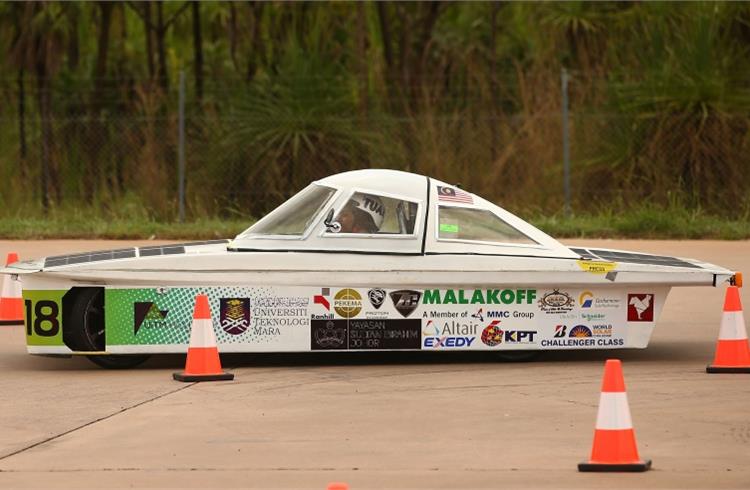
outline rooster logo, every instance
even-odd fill
[[[653,321],[653,294],[628,294],[628,321]]]

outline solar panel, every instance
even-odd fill
[[[215,244],[228,243],[230,240],[223,239],[221,240],[214,240],[194,242],[190,242],[178,244],[172,244],[160,246],[139,247],[139,255],[143,257],[148,256],[170,255],[179,254],[185,254],[185,247],[190,247]]]
[[[184,246],[167,245],[169,246],[161,246],[143,247],[139,248],[139,254],[141,257],[150,256],[169,255],[180,254],[184,254],[185,250]]]
[[[49,257],[45,258],[44,267],[55,267],[85,263],[136,257],[136,248],[127,248],[105,251],[98,251]],[[143,257],[152,256],[185,254],[185,247],[229,243],[228,239],[221,239],[219,240],[211,240],[159,246],[139,247],[139,255]]]
[[[571,248],[571,250],[578,254],[583,258],[588,259],[651,265],[692,268],[700,269],[700,266],[674,257],[645,254],[594,249]]]
[[[129,248],[127,249],[119,249],[107,251],[99,251],[57,256],[53,256],[45,258],[44,267],[54,267],[77,264],[84,263],[135,257],[135,248]]]

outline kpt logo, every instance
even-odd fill
[[[502,343],[504,331],[499,326],[501,320],[493,320],[483,331],[481,337],[482,342],[486,345],[493,347],[498,345]]]

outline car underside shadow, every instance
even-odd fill
[[[458,364],[519,364],[516,362],[503,360],[498,356],[499,352],[482,351],[478,352],[469,352],[390,351],[382,352],[289,353],[271,353],[223,354],[221,357],[224,368],[247,367],[272,367],[389,365]],[[669,343],[655,344],[645,349],[542,351],[533,359],[521,362],[532,365],[546,363],[588,362],[599,363],[612,358],[643,362],[694,362],[701,365],[709,361],[713,353],[713,346],[698,342],[680,342],[670,341]],[[141,367],[147,369],[174,368],[182,368],[186,359],[183,355],[154,355]]]

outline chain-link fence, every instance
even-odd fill
[[[426,174],[467,188],[513,211],[560,213],[564,209],[562,93],[553,94],[557,103],[513,111],[483,103],[461,104],[459,108],[428,107],[416,112],[349,105],[308,94],[305,99],[255,93],[237,87],[211,91],[199,102],[189,93],[185,113],[185,206],[187,219],[206,216],[259,217],[316,178],[356,168],[393,168]],[[87,94],[67,93],[60,86],[51,91],[51,104],[37,90],[20,97],[15,87],[5,86],[5,108],[0,110],[0,216],[43,213],[46,208],[76,208],[99,209],[163,220],[178,219],[178,92],[163,95],[142,87],[107,92],[106,110],[82,103]],[[572,104],[568,118],[573,212],[619,211],[645,202],[665,205],[676,203],[728,215],[747,209],[750,186],[750,116],[721,114],[620,114]]]

